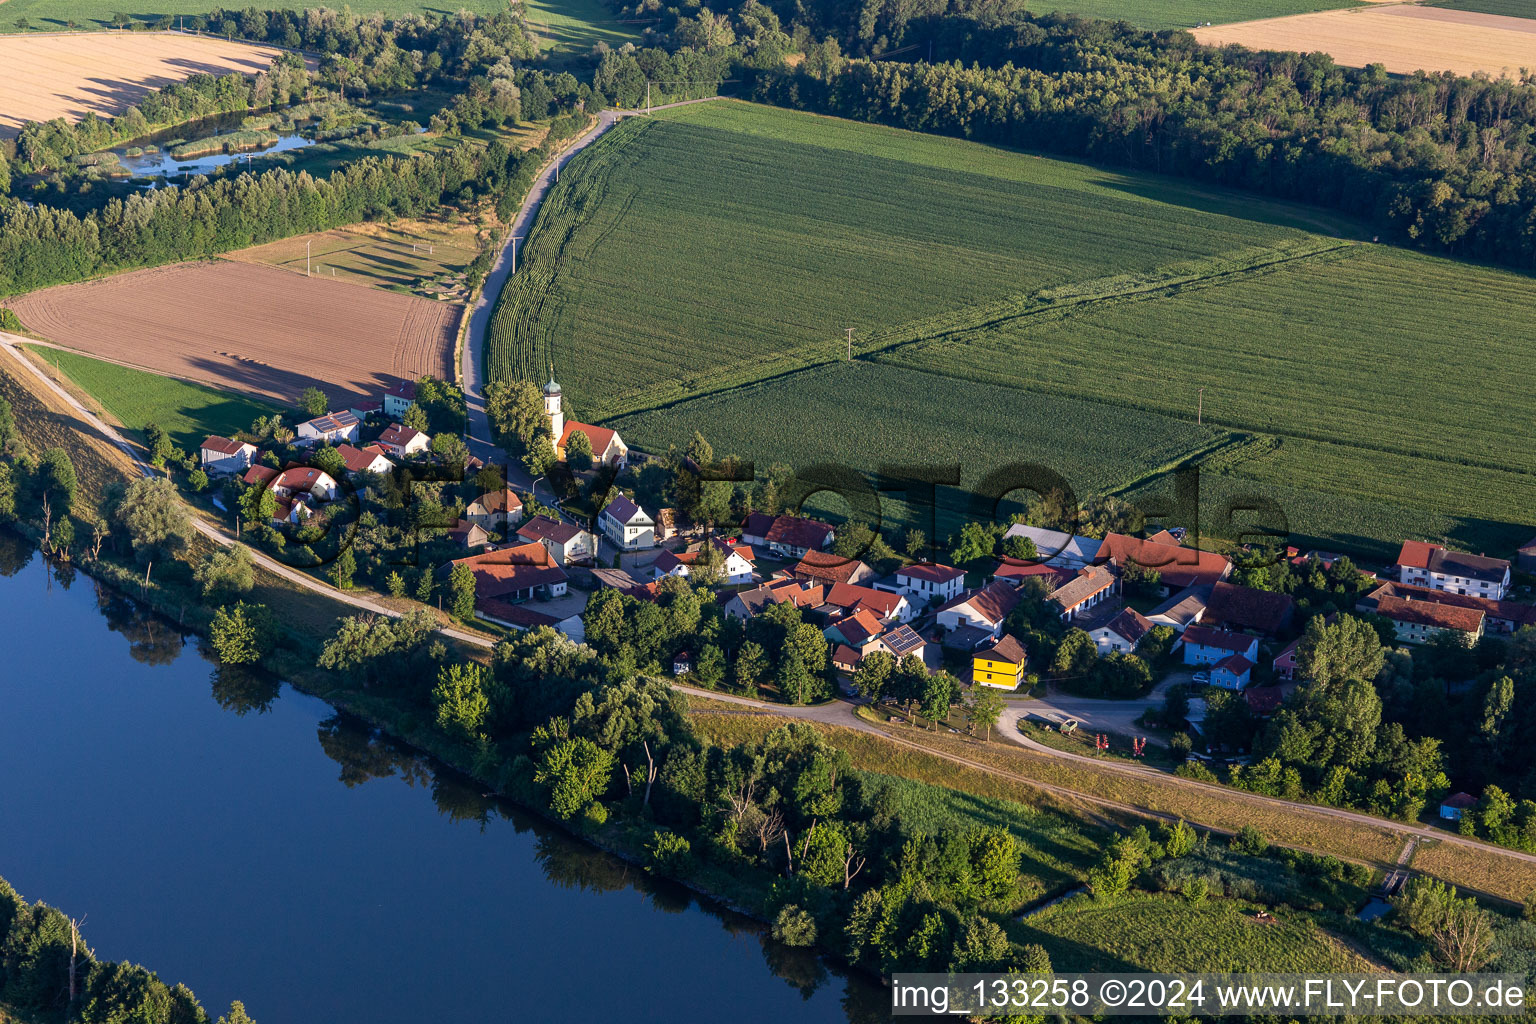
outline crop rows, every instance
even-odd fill
[[[971,310],[1098,278],[1155,276],[1160,269],[1307,239],[1296,226],[1240,219],[1225,197],[959,142],[734,103],[690,108],[687,119],[627,122],[581,157],[552,192],[491,324],[491,375],[538,376],[551,359],[569,387],[579,415],[600,419],[755,380],[844,354],[846,326],[855,328],[856,352],[895,327],[923,336],[928,319],[943,325]]]

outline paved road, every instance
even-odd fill
[[[143,476],[151,477],[159,474],[141,460],[132,445],[115,429],[91,412],[72,395],[24,356],[15,346],[30,339],[0,332],[0,345],[26,370],[70,407],[80,417],[126,455]],[[392,617],[399,617],[401,613],[367,597],[338,590],[304,573],[294,569],[253,548],[251,552],[255,562],[270,572],[302,587],[325,595],[359,610]],[[237,542],[222,530],[193,514],[190,519],[196,531],[226,548]],[[439,628],[443,634],[473,645],[488,648],[495,643],[488,638],[449,626]]]
[[[471,453],[488,463],[497,455],[484,405],[484,385],[485,349],[491,317],[498,298],[512,272],[513,247],[519,238],[526,239],[540,208],[560,169],[624,118],[644,113],[636,110],[608,110],[599,115],[598,123],[568,146],[537,178],[521,208],[472,310],[461,359],[461,377],[468,411],[467,440]],[[507,466],[508,481],[516,488],[528,489],[533,483],[519,464]],[[652,107],[659,110],[711,101],[722,97],[709,97]]]

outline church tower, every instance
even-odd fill
[[[543,389],[545,411],[550,421],[552,436],[552,443],[559,444],[563,434],[564,423],[561,388],[552,376]]]

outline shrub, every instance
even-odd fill
[[[609,816],[606,807],[599,802],[594,801],[583,810],[583,820],[586,826],[592,828],[600,827],[607,822]]]
[[[1183,894],[1190,903],[1198,905],[1206,901],[1209,891],[1209,884],[1205,878],[1198,877],[1190,880],[1184,887]]]
[[[1251,825],[1244,825],[1231,839],[1230,846],[1234,851],[1255,855],[1262,855],[1268,848],[1268,841],[1257,828]]]
[[[811,914],[796,904],[790,904],[783,907],[778,914],[772,927],[772,935],[774,939],[788,946],[807,947],[814,945],[817,938],[817,929],[815,921]]]
[[[1174,733],[1169,740],[1169,747],[1171,755],[1180,760],[1186,759],[1193,748],[1193,742],[1188,733],[1180,731]]]
[[[650,862],[649,867],[658,872],[670,874],[680,874],[685,872],[691,863],[691,851],[689,841],[681,836],[668,830],[663,829],[655,832],[647,842],[646,847]]]

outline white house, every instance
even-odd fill
[[[599,516],[599,526],[614,545],[622,550],[631,550],[647,549],[655,546],[655,522],[643,509],[630,499],[621,494],[611,500]]]
[[[561,566],[593,558],[596,552],[595,540],[590,533],[563,521],[557,521],[540,514],[528,520],[517,531],[518,537],[527,542],[536,542],[545,548],[554,564]]]
[[[1080,569],[1092,563],[1098,554],[1101,542],[1095,539],[1022,524],[1013,524],[1004,534],[1004,538],[1023,537],[1033,541],[1037,551],[1037,561],[1042,564],[1070,569]]]
[[[1113,652],[1132,653],[1141,641],[1154,626],[1151,621],[1132,608],[1126,608],[1106,622],[1088,631],[1101,655]]]
[[[397,457],[403,458],[426,450],[431,439],[424,433],[399,424],[392,424],[380,436],[376,444]]]
[[[296,430],[296,443],[300,445],[319,445],[324,443],[337,444],[344,442],[357,442],[360,432],[360,420],[349,411],[337,411],[299,424]]]
[[[590,443],[595,463],[621,469],[628,464],[628,448],[616,431],[588,424],[565,420],[563,409],[563,395],[561,387],[552,377],[543,389],[545,412],[549,419],[555,450],[558,457],[565,459],[566,446],[571,436],[578,432],[586,435]]]
[[[1000,635],[1004,621],[1021,599],[1018,590],[1007,583],[995,582],[971,594],[958,596],[939,609],[936,616],[938,624],[948,630],[970,627],[980,629],[994,639]]]
[[[755,547],[767,547],[772,552],[783,557],[805,558],[809,552],[823,550],[831,545],[835,536],[833,528],[826,524],[799,517],[784,515],[773,516],[754,511],[746,517],[742,527],[742,541]]]
[[[394,465],[379,446],[373,445],[360,449],[348,444],[342,444],[337,447],[337,451],[342,457],[349,474],[368,472],[379,474],[385,474],[391,471]]]
[[[399,420],[414,406],[417,390],[416,381],[401,381],[386,391],[382,399],[382,411],[385,416],[394,420]]]
[[[899,570],[894,574],[896,587],[914,606],[921,607],[931,602],[945,603],[959,596],[964,590],[964,570],[936,563],[918,563]]]
[[[1257,659],[1258,638],[1200,625],[1190,625],[1183,632],[1184,660],[1185,665],[1215,665],[1235,654],[1242,656],[1251,663]]]
[[[720,574],[716,582],[732,585],[750,583],[753,577],[752,555],[749,547],[731,545],[717,537],[711,537],[709,542],[714,548],[720,559]],[[686,577],[691,574],[693,566],[697,564],[699,552],[695,551],[680,553],[663,551],[652,564],[653,579],[659,580],[668,575]]]
[[[467,504],[464,517],[487,529],[513,525],[521,519],[523,511],[523,503],[509,486],[500,491],[487,492]]]
[[[204,470],[210,475],[218,475],[243,473],[250,468],[257,453],[257,448],[252,444],[235,441],[225,437],[213,435],[205,439],[201,446],[201,463]]]
[[[1396,562],[1401,582],[1458,594],[1503,600],[1511,583],[1510,561],[1451,551],[1439,545],[1415,541],[1405,541]]]

